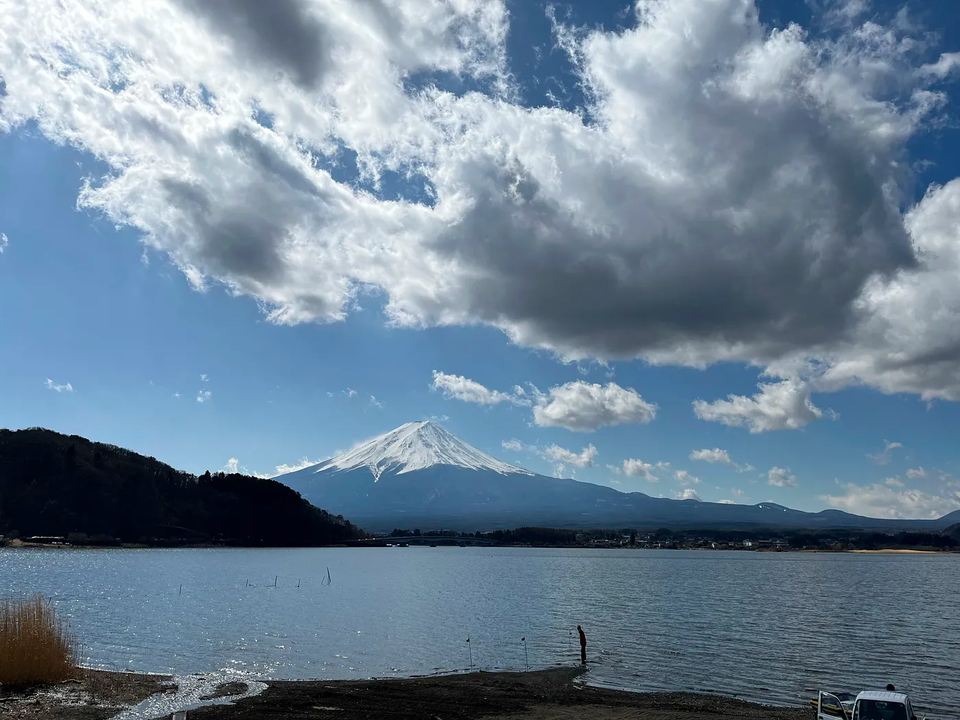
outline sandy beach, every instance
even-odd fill
[[[769,707],[716,696],[685,694],[652,694],[624,692],[588,687],[575,682],[581,671],[577,668],[561,668],[523,673],[476,673],[419,678],[358,681],[273,681],[262,694],[229,705],[204,707],[188,712],[189,720],[287,720],[328,717],[343,720],[391,719],[464,720],[475,718],[502,720],[594,719],[599,720],[799,720],[810,717],[810,709]],[[169,691],[169,677],[84,670],[78,679],[56,687],[20,693],[0,693],[0,715],[6,720],[105,720],[156,692]],[[231,683],[218,694],[227,696],[243,691],[242,683]]]

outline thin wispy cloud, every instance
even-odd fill
[[[72,393],[74,389],[71,383],[59,384],[48,378],[45,382],[44,385],[47,389],[59,393]]]
[[[902,449],[903,445],[898,442],[893,442],[884,440],[884,450],[873,454],[867,454],[867,457],[873,462],[878,465],[886,465],[890,463],[893,458],[893,451],[897,449]]]
[[[208,390],[200,390],[196,398],[196,402],[202,404],[207,402],[211,400],[212,396],[212,391]]]

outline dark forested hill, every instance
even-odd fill
[[[200,478],[124,449],[42,429],[0,430],[0,534],[16,531],[22,536],[79,534],[108,536],[127,542],[211,541],[245,545],[310,546],[339,543],[360,536],[360,531],[341,516],[335,516],[313,506],[288,487],[274,481],[235,474],[206,473]]]

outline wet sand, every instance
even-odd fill
[[[688,694],[640,694],[587,687],[575,682],[580,669],[562,668],[528,673],[477,673],[421,678],[362,681],[275,681],[260,695],[243,700],[232,706],[205,707],[188,713],[190,720],[289,720],[311,718],[335,718],[339,720],[364,720],[382,718],[393,720],[465,720],[475,718],[494,720],[628,720],[810,720],[810,709],[768,707],[720,697]]]
[[[7,689],[0,686],[0,717],[4,720],[107,720],[121,711],[157,693],[174,689],[168,677],[164,676],[80,669],[76,678],[55,686],[20,690]]]
[[[272,681],[262,694],[227,705],[207,706],[187,712],[189,720],[289,720],[311,718],[417,720],[466,720],[476,718],[497,720],[811,720],[809,708],[770,707],[717,696],[675,693],[671,694],[632,693],[588,687],[575,682],[581,671],[575,667],[520,673],[476,673],[418,678],[357,681]],[[173,691],[169,677],[83,670],[78,679],[54,687],[16,693],[0,691],[0,716],[5,720],[105,720],[156,693]],[[242,681],[222,684],[214,695],[227,698],[247,689]]]

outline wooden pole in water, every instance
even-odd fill
[[[522,637],[522,641],[524,646],[525,656],[525,670],[529,671],[529,661],[528,656],[527,645],[525,637]]]
[[[468,643],[468,647],[470,662],[470,666],[472,670],[473,667],[472,652],[472,648],[470,644],[470,639],[469,636],[466,640],[467,645]]]
[[[298,583],[297,587],[300,588],[300,585],[301,581],[302,580],[298,579]]]
[[[182,583],[179,588],[178,596],[181,595],[182,595]]]
[[[275,583],[274,587],[277,587],[278,576],[275,576]]]

